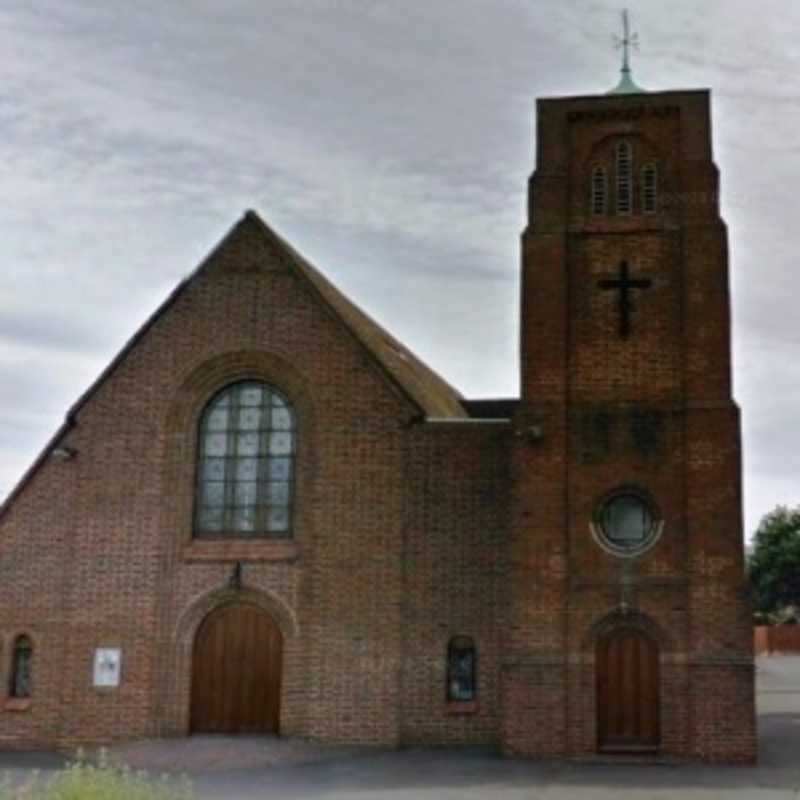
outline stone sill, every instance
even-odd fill
[[[226,539],[194,539],[183,547],[182,560],[189,562],[259,562],[292,561],[297,560],[299,553],[296,542],[290,539],[271,540],[265,539],[256,540]]]
[[[4,703],[3,710],[7,711],[18,712],[28,711],[31,706],[31,700],[28,698],[7,698]]]
[[[478,709],[478,704],[476,700],[468,701],[457,701],[451,700],[446,702],[445,711],[446,715],[469,715],[477,713]]]

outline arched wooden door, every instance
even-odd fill
[[[282,658],[282,636],[278,627],[267,613],[252,605],[230,605],[211,612],[200,625],[194,641],[191,707],[191,731],[196,732],[242,733],[263,732],[278,732]]]
[[[613,632],[598,643],[596,655],[598,748],[602,751],[648,751],[657,748],[660,741],[659,648],[654,640],[637,630],[623,628]]]

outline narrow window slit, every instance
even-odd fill
[[[448,701],[465,702],[475,701],[476,697],[476,652],[474,642],[470,637],[456,637],[450,640],[448,647],[447,676],[447,697]]]
[[[9,697],[18,699],[29,698],[31,694],[31,687],[32,657],[33,651],[32,644],[28,636],[22,635],[16,638],[13,647],[9,691]]]

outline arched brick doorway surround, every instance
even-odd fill
[[[253,605],[265,612],[276,624],[280,630],[283,647],[283,667],[281,679],[280,730],[284,733],[300,733],[305,706],[296,698],[304,699],[306,690],[303,671],[296,668],[302,660],[300,629],[295,612],[281,595],[259,588],[246,586],[238,589],[226,587],[196,596],[184,609],[170,626],[169,643],[160,666],[162,678],[158,683],[156,714],[158,722],[153,735],[162,736],[186,735],[190,732],[191,691],[195,642],[198,631],[206,618],[215,611],[231,605]]]

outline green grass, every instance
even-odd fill
[[[126,767],[117,767],[109,763],[105,754],[101,751],[96,765],[80,759],[67,765],[64,769],[46,779],[37,773],[33,774],[30,780],[18,786],[13,786],[8,776],[0,781],[0,800],[191,800],[194,796],[190,782],[185,776],[179,779],[166,775],[156,778],[143,771],[134,771]]]

